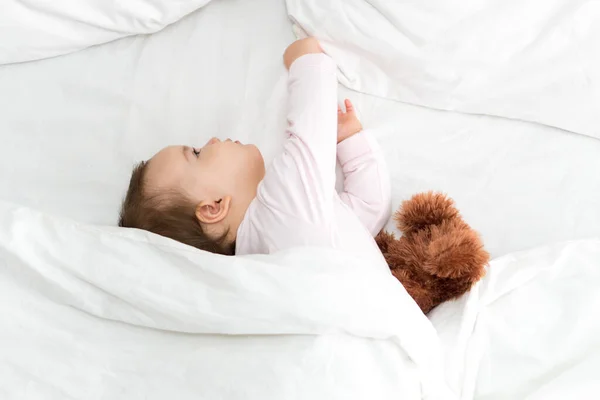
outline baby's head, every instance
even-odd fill
[[[137,165],[133,170],[129,186],[120,214],[119,226],[143,229],[171,238],[192,246],[215,253],[233,255],[235,251],[235,241],[237,230],[249,205],[256,195],[257,186],[263,178],[265,173],[264,162],[260,152],[254,145],[246,145],[229,140],[221,141],[213,137],[203,148],[180,146],[172,146],[164,148],[150,159]]]

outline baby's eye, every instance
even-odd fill
[[[193,150],[193,154],[197,157],[199,156],[200,152],[201,151],[194,148],[191,150]]]

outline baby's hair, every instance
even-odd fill
[[[173,239],[196,248],[218,254],[231,255],[235,254],[235,243],[227,244],[225,239],[227,232],[216,240],[209,237],[206,233],[196,217],[196,205],[181,193],[174,192],[157,194],[150,194],[146,186],[145,175],[147,170],[148,162],[142,161],[133,168],[128,189],[120,211],[118,226],[142,229]]]

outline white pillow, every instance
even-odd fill
[[[5,64],[36,60],[71,53],[95,45],[132,35],[153,33],[176,21],[207,4],[211,0],[129,0],[117,1],[95,0],[1,0],[0,5],[0,64]]]

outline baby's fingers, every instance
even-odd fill
[[[345,99],[344,104],[345,102],[346,112],[350,113],[354,111],[354,109],[353,105],[349,99]]]
[[[337,110],[338,114],[342,114],[343,112],[340,105],[338,104]]]

